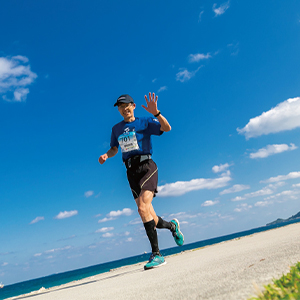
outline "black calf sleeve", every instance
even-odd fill
[[[150,242],[152,249],[152,253],[159,253],[158,240],[156,228],[154,219],[153,221],[152,219],[151,221],[144,223],[144,228],[145,226],[146,233]]]
[[[171,230],[172,228],[172,227],[171,223],[164,220],[162,218],[158,216],[158,222],[156,226],[157,228],[162,229],[164,228],[167,229]]]

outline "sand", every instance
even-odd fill
[[[278,278],[289,271],[289,267],[300,260],[300,223],[298,223],[232,240],[166,257],[167,264],[158,268],[146,271],[142,270],[144,263],[124,267],[115,270],[61,286],[48,289],[43,289],[38,292],[13,298],[14,299],[41,300],[65,300],[122,299],[162,299],[208,299],[215,300],[246,299],[256,295],[255,285],[262,290],[264,284],[270,283],[273,278]]]

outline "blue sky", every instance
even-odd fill
[[[141,106],[144,102],[144,95],[151,91],[158,95],[158,107],[171,124],[171,131],[153,139],[155,160],[159,169],[159,194],[153,203],[158,215],[167,219],[178,218],[187,243],[193,242],[261,226],[278,218],[287,218],[299,211],[300,183],[299,153],[300,139],[300,1],[184,1],[27,1],[3,1],[0,11],[1,42],[0,47],[0,133],[1,137],[0,186],[1,207],[0,214],[0,282],[7,284],[105,262],[150,251],[150,247],[129,188],[120,153],[100,167],[97,158],[108,150],[112,126],[122,119],[113,105],[117,97],[124,93],[131,94],[137,105],[136,116],[149,115]],[[160,230],[159,236],[160,249],[176,246],[169,232]]]

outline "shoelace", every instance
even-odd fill
[[[176,231],[177,227],[177,225],[176,227],[174,223],[174,227],[173,230],[171,230],[173,237],[178,238],[177,229]]]
[[[149,262],[151,262],[155,257],[153,253],[152,253],[149,259]]]

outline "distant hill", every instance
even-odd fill
[[[279,218],[276,220],[270,223],[266,224],[266,226],[273,225],[281,223],[290,221],[298,219],[300,219],[300,212],[299,212],[295,215],[294,215],[287,219],[283,219]]]

